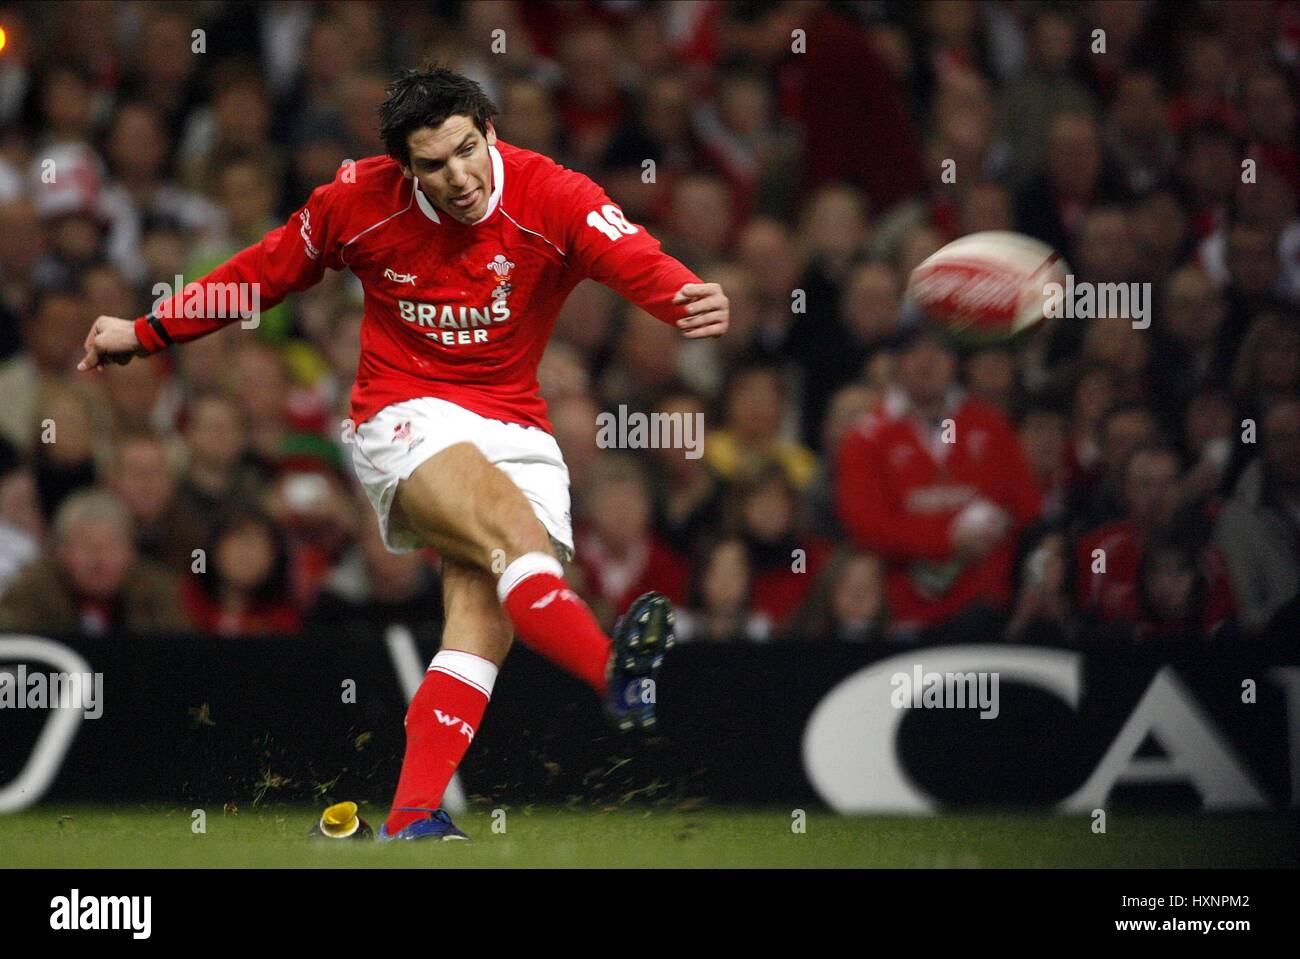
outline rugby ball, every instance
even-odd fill
[[[1045,289],[1051,283],[1064,285],[1068,267],[1061,255],[1044,243],[1025,235],[1003,231],[985,231],[962,237],[945,245],[913,270],[907,286],[907,299],[930,319],[960,341],[973,344],[999,343],[1017,337],[1041,323],[1049,296]]]

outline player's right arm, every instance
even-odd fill
[[[86,355],[77,368],[88,371],[108,363],[128,363],[133,357],[153,354],[175,343],[187,342],[272,307],[290,293],[306,289],[320,280],[325,268],[341,269],[340,217],[336,208],[341,187],[341,177],[314,190],[306,205],[294,213],[286,224],[267,233],[261,241],[244,249],[200,279],[158,303],[150,313],[133,320],[104,316],[97,317],[85,341]]]
[[[723,336],[729,325],[729,301],[719,284],[703,282],[693,271],[667,253],[643,225],[631,223],[604,190],[584,174],[558,166],[548,176],[539,202],[547,216],[557,222],[568,262],[583,276],[605,285],[659,320],[677,328],[688,338]]]

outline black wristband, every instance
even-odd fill
[[[148,325],[166,346],[170,346],[174,345],[173,339],[159,320],[151,312],[147,318]]]

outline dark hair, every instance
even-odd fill
[[[53,282],[35,287],[29,301],[26,317],[28,322],[35,322],[45,308],[48,303],[57,300],[79,300],[83,297],[81,292],[71,279],[61,279]]]
[[[836,639],[833,609],[835,591],[850,565],[863,558],[880,565],[882,580],[884,576],[883,561],[879,555],[870,551],[849,546],[839,546],[817,577],[804,600],[790,616],[778,632],[780,638],[804,642],[824,643]],[[882,636],[888,623],[888,611],[883,582],[881,607],[876,620],[878,635]]]
[[[1233,147],[1237,145],[1237,138],[1233,133],[1222,121],[1214,120],[1207,120],[1192,126],[1184,131],[1179,146],[1181,155],[1190,153],[1194,145],[1214,141]]]
[[[1200,558],[1207,537],[1204,524],[1191,524],[1185,527],[1180,524],[1164,527],[1153,531],[1143,551],[1139,565],[1138,598],[1141,611],[1149,620],[1158,621],[1159,617],[1150,590],[1150,579],[1157,560],[1163,556],[1174,555],[1183,567],[1193,574],[1193,586],[1189,597],[1186,622],[1194,631],[1202,629],[1204,616],[1210,597],[1210,584]]]
[[[735,0],[727,5],[724,19],[734,23],[747,25],[751,26],[758,23],[771,13],[778,11],[786,5],[779,0]]]
[[[0,436],[0,482],[5,479],[11,474],[17,472],[25,467],[25,463],[18,449],[6,437]]]
[[[717,533],[701,537],[697,542],[690,558],[691,573],[687,599],[689,607],[698,610],[706,606],[705,585],[709,568],[718,552],[725,546],[737,545],[743,553],[748,570],[748,582],[744,602],[746,615],[754,610],[752,606],[756,570],[753,556],[749,546],[741,536],[734,534]]]
[[[480,132],[486,136],[486,123],[499,115],[499,110],[478,83],[448,68],[431,63],[419,70],[410,69],[402,70],[388,86],[386,99],[379,108],[380,132],[387,154],[406,166],[410,164],[408,137],[412,132],[426,127],[437,128],[452,115],[467,115]]]
[[[291,602],[290,575],[290,560],[288,546],[283,532],[270,518],[257,509],[241,506],[233,506],[224,510],[217,518],[210,531],[206,544],[208,572],[194,577],[202,591],[213,601],[219,601],[225,584],[217,560],[217,555],[221,542],[226,536],[248,527],[260,527],[271,541],[273,554],[272,566],[266,577],[253,592],[252,599],[255,604],[266,605]]]
[[[254,57],[243,55],[237,55],[226,58],[214,65],[208,78],[207,89],[209,97],[216,99],[228,91],[252,86],[265,99],[268,95],[266,83]]]
[[[768,72],[763,70],[748,56],[734,55],[725,59],[718,65],[713,80],[715,88],[720,88],[732,82],[752,82],[762,86],[766,90],[770,90],[770,84]]]
[[[771,485],[778,485],[791,507],[790,527],[786,532],[787,537],[800,537],[804,531],[803,505],[798,489],[780,463],[774,460],[768,460],[761,465],[753,475],[737,480],[730,485],[728,500],[724,507],[724,527],[728,532],[745,540],[751,554],[751,564],[757,569],[761,564],[754,552],[759,543],[749,530],[745,517],[745,511],[750,499]],[[782,554],[784,564],[789,562],[789,555],[783,549]],[[787,543],[783,538],[779,543],[783,548]]]
[[[719,400],[724,409],[732,393],[741,381],[755,375],[766,375],[775,378],[779,385],[784,385],[785,381],[784,372],[779,362],[751,347],[738,357],[727,371],[718,394]]]
[[[1059,390],[1043,390],[1036,393],[1023,395],[1013,406],[1013,423],[1017,428],[1023,426],[1026,420],[1033,416],[1046,415],[1060,418],[1068,424],[1071,411],[1069,405],[1061,395]]]

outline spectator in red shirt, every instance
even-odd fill
[[[254,512],[233,512],[219,520],[204,556],[204,562],[183,583],[182,596],[187,613],[200,630],[228,637],[294,633],[301,628],[301,616],[290,600],[287,547],[281,534],[270,520]]]
[[[1179,456],[1173,448],[1146,442],[1130,453],[1122,467],[1122,497],[1126,511],[1123,517],[1093,530],[1080,540],[1077,557],[1079,574],[1077,581],[1080,607],[1106,622],[1136,617],[1137,579],[1143,541],[1155,529],[1171,520],[1175,509],[1175,489],[1180,470]]]
[[[1179,616],[1192,616],[1189,588],[1179,577],[1185,572],[1187,541],[1166,542],[1165,556],[1148,557],[1148,547],[1175,524],[1180,460],[1175,448],[1158,444],[1141,446],[1128,457],[1124,472],[1124,499],[1127,510],[1125,517],[1100,527],[1082,538],[1077,553],[1079,607],[1104,624],[1124,624],[1136,628],[1135,636],[1160,633]],[[1214,549],[1198,548],[1194,565],[1204,579],[1205,602],[1198,602],[1197,619],[1206,614],[1218,622],[1230,614],[1234,605],[1225,565]],[[1178,520],[1186,535],[1195,537],[1197,530],[1196,515],[1187,515]]]
[[[1235,605],[1226,577],[1226,567],[1217,551],[1203,547],[1195,534],[1185,527],[1172,527],[1156,532],[1144,549],[1139,570],[1138,593],[1138,614],[1132,625],[1132,638],[1139,641],[1184,640],[1191,638],[1214,640],[1234,635]]]
[[[263,507],[285,539],[289,562],[290,599],[299,609],[309,609],[314,605],[323,581],[350,544],[358,521],[354,506],[339,476],[328,470],[305,469],[281,473],[263,501]]]
[[[639,462],[622,456],[611,455],[595,464],[590,481],[586,521],[578,532],[577,556],[590,592],[588,599],[597,615],[606,625],[611,624],[616,611],[625,609],[638,595],[655,589],[678,604],[685,598],[687,576],[686,563],[676,552],[665,546],[653,532],[651,525],[651,495]]]
[[[683,643],[715,643],[768,642],[772,637],[771,619],[754,608],[755,586],[752,563],[745,542],[736,536],[709,541],[701,550],[694,565],[688,607],[677,610],[677,637]]]
[[[853,551],[840,551],[827,563],[806,603],[788,623],[783,632],[783,637],[798,641],[858,643],[875,643],[884,640],[887,621],[885,602],[883,565],[878,557],[869,553]]]
[[[933,328],[921,324],[898,341],[897,387],[846,436],[839,453],[837,502],[844,525],[856,547],[879,554],[886,565],[887,598],[895,635],[943,623],[971,607],[1002,608],[1009,598],[1011,568],[1016,534],[1040,514],[1040,497],[1010,424],[998,410],[964,393],[956,384],[957,355],[948,342]]]
[[[804,128],[800,197],[805,201],[827,183],[844,181],[866,193],[872,209],[884,213],[900,201],[919,195],[925,187],[922,143],[900,84],[878,51],[867,28],[855,14],[831,4],[781,0],[777,2],[734,2],[716,5],[717,17],[701,11],[696,38],[688,55],[694,61],[737,59],[759,64],[773,78],[778,116],[799,122]],[[797,28],[807,39],[806,49],[796,50],[791,40]],[[827,91],[871,90],[871,96],[827,95]],[[870,142],[870,149],[845,149],[846,143]],[[765,200],[780,207],[790,206],[786,197]]]
[[[1180,90],[1169,105],[1169,123],[1174,132],[1182,132],[1201,123],[1219,123],[1230,129],[1238,129],[1241,123],[1240,114],[1228,95],[1228,89],[1233,80],[1231,57],[1223,38],[1207,32],[1194,32],[1184,38],[1179,53]]]
[[[753,608],[769,617],[778,628],[784,625],[790,616],[805,600],[831,553],[830,545],[819,537],[805,533],[800,522],[798,493],[778,465],[772,465],[738,492],[738,525],[751,559],[753,582]]]
[[[1124,470],[1133,451],[1156,440],[1158,425],[1152,413],[1145,406],[1135,403],[1120,403],[1108,410],[1101,421],[1097,453],[1091,469],[1073,477],[1069,513],[1082,520],[1082,528],[1094,528],[1119,516],[1123,510]]]
[[[604,25],[589,21],[580,21],[559,40],[558,55],[565,80],[556,97],[556,112],[565,133],[572,168],[579,170],[594,170],[611,141],[615,131],[631,112],[630,97],[619,79],[620,56],[617,41],[612,30]]]

